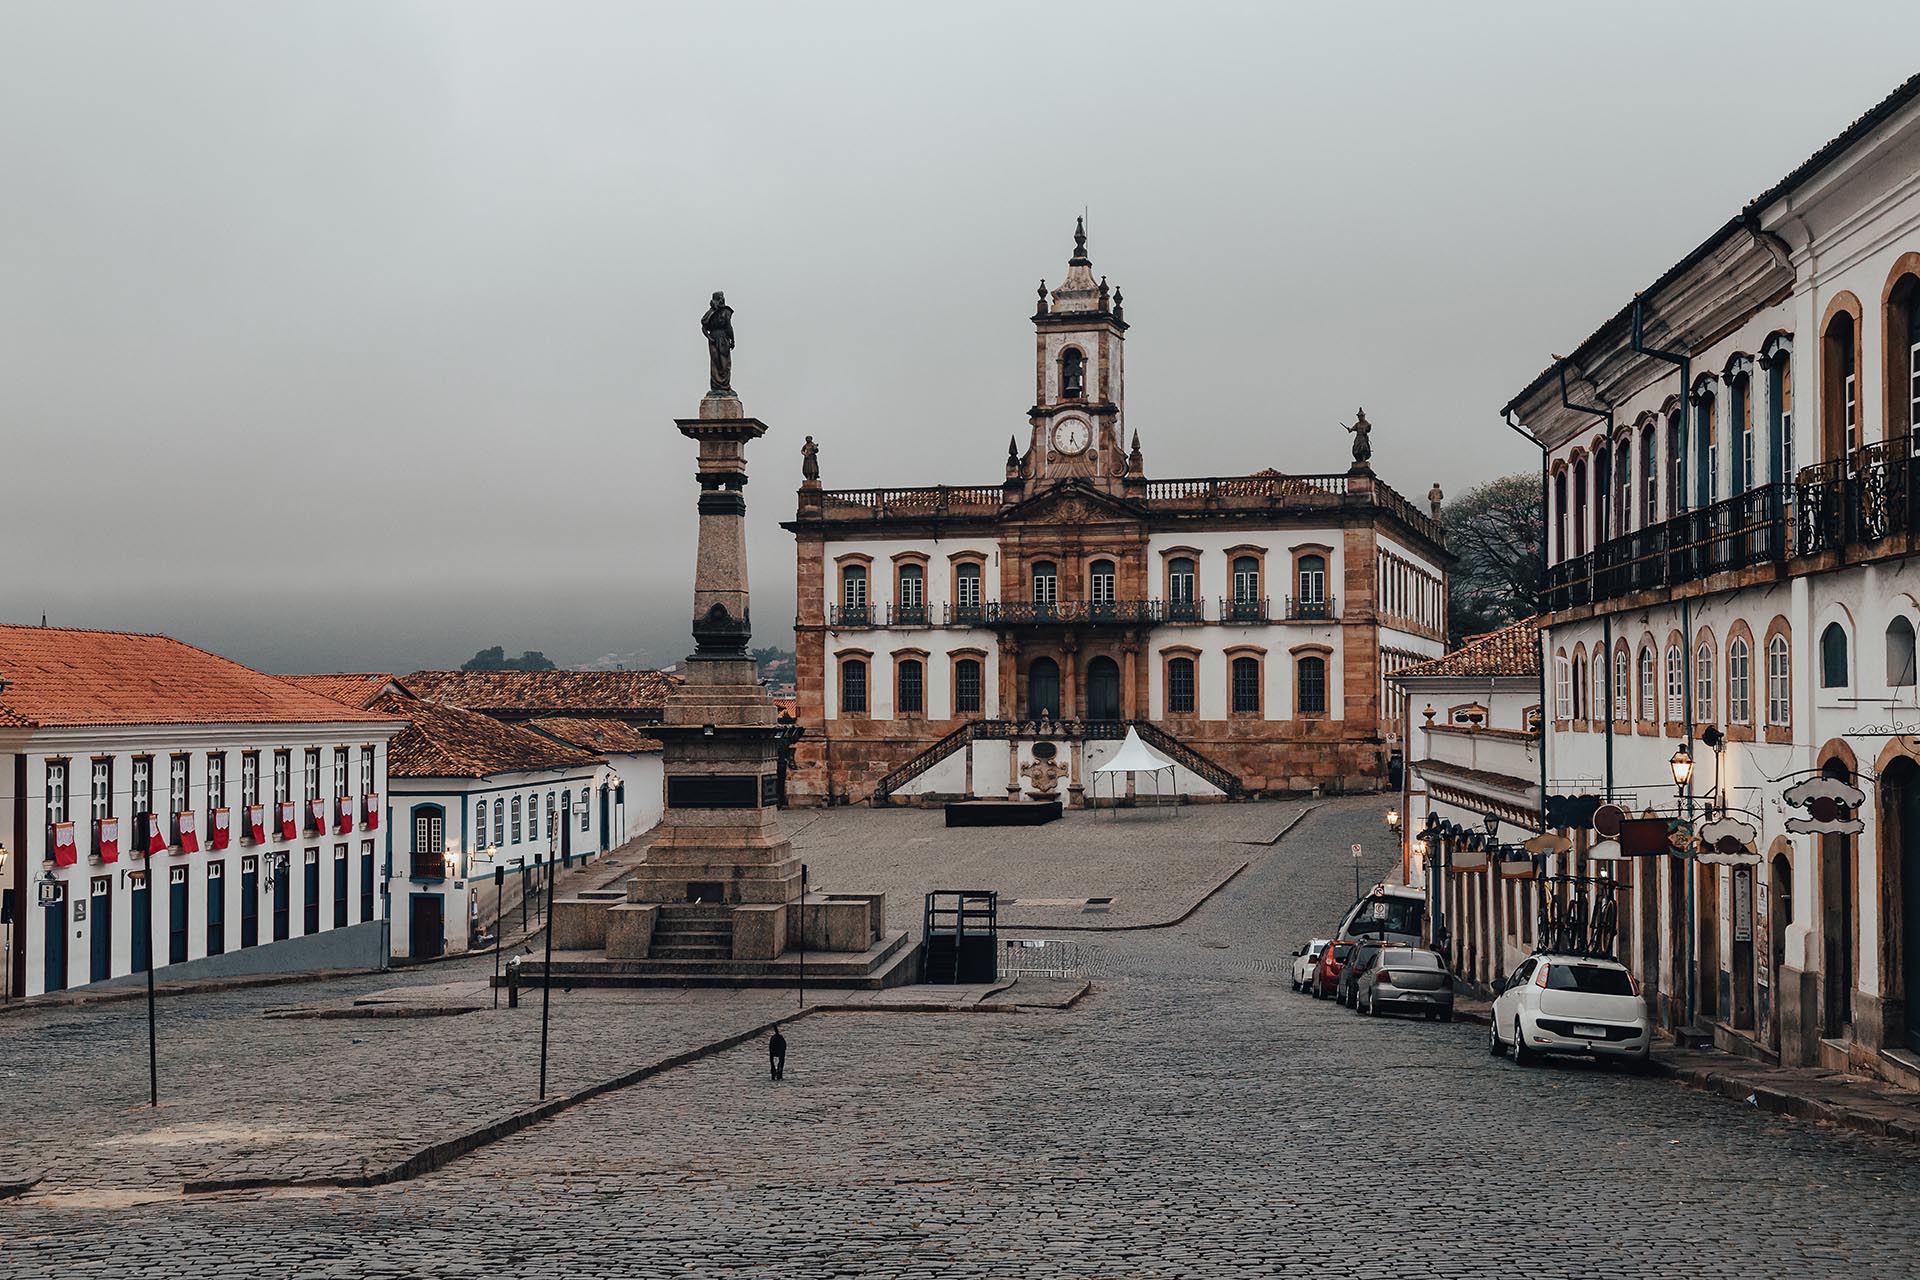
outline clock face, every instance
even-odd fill
[[[1060,421],[1055,425],[1053,432],[1053,443],[1056,451],[1065,454],[1079,454],[1090,444],[1090,431],[1086,422],[1076,418],[1068,418]]]

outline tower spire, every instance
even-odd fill
[[[1087,239],[1084,223],[1084,217],[1077,217],[1074,238],[1074,252],[1069,261],[1069,266],[1076,265],[1090,267],[1091,263],[1087,253],[1086,243]]]

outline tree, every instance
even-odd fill
[[[497,645],[480,651],[460,668],[466,671],[501,671],[505,670],[534,671],[556,670],[556,665],[540,651],[524,651],[519,658],[507,658],[502,647]]]
[[[1544,520],[1538,476],[1525,473],[1498,478],[1478,485],[1444,508],[1443,520],[1449,547],[1458,558],[1450,574],[1449,609],[1450,642],[1456,646],[1466,637],[1491,631],[1538,612],[1541,587]]]

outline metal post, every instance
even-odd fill
[[[495,962],[493,996],[493,1006],[496,1010],[499,1006],[499,989],[501,970],[501,947],[504,924],[503,898],[504,894],[504,868],[498,865],[497,856],[493,876],[496,888],[496,918],[495,929],[496,939],[494,953]]]
[[[157,1108],[157,1047],[154,922],[155,914],[154,901],[156,887],[153,878],[152,855],[150,851],[151,835],[150,829],[146,834],[145,845],[150,849],[144,856],[147,897],[146,925],[148,946],[147,983],[147,1014],[149,1043],[150,1106]],[[150,817],[144,825],[151,825]]]
[[[552,916],[553,906],[553,880],[550,873],[547,879],[547,914],[545,950],[545,963],[543,967],[543,995],[539,1097],[542,1102],[546,1099],[550,1015],[551,973],[553,942]],[[550,855],[554,837],[550,826]]]
[[[799,937],[799,1007],[804,1009],[805,951],[806,947],[806,920],[805,913],[808,878],[808,868],[803,862],[801,868],[802,890],[800,904]]]

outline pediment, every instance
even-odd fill
[[[1001,516],[1002,523],[1078,523],[1090,520],[1122,520],[1138,522],[1144,519],[1145,513],[1133,503],[1108,493],[1081,479],[1075,478],[1061,482],[1004,510]]]

